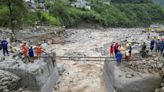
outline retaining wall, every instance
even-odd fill
[[[104,64],[103,75],[108,92],[154,92],[155,88],[161,87],[160,86],[161,81],[162,83],[162,79],[160,75],[158,74],[151,74],[145,73],[145,74],[133,71],[129,72],[130,71],[126,72],[121,70],[121,67],[116,65],[116,62],[105,62]],[[134,76],[130,78],[127,78],[126,75],[132,73]]]

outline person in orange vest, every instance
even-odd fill
[[[22,46],[22,52],[25,60],[27,58],[28,52],[28,45],[27,47],[25,42]]]
[[[43,49],[40,43],[35,47],[35,52],[37,56],[40,56],[42,54],[43,50]]]

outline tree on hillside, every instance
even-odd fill
[[[111,0],[111,2],[116,3],[152,3],[152,0]]]
[[[9,24],[11,28],[12,32],[11,36],[12,35],[13,38],[15,36],[15,32],[14,29],[16,29],[21,26],[22,22],[23,22],[23,18],[25,15],[26,13],[27,15],[27,6],[26,8],[24,0],[1,0],[0,3],[0,8],[5,9],[7,10],[5,12],[1,12],[0,16],[1,14],[2,16],[1,15],[2,19],[5,18],[7,18],[5,22],[6,22],[6,25]],[[9,17],[4,17],[7,16]]]

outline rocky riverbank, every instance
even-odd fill
[[[149,57],[147,58],[141,58],[139,54],[138,55],[140,48],[141,44],[143,41],[149,44],[149,40],[147,38],[148,33],[145,33],[145,29],[143,28],[123,28],[91,29],[67,29],[61,39],[60,38],[62,37],[56,34],[56,29],[51,28],[51,29],[42,27],[44,28],[38,29],[42,31],[39,31],[35,32],[31,31],[28,29],[26,29],[30,31],[23,31],[21,34],[27,35],[31,38],[25,38],[20,40],[22,40],[34,42],[41,42],[45,49],[47,53],[51,53],[56,52],[57,56],[61,56],[78,57],[76,58],[72,58],[69,60],[57,60],[57,64],[60,75],[60,77],[58,81],[56,86],[54,88],[54,92],[107,92],[106,88],[103,77],[102,78],[103,72],[103,68],[104,62],[99,58],[97,59],[101,61],[93,61],[89,62],[78,58],[79,57],[96,57],[109,56],[108,52],[109,50],[109,46],[110,46],[112,42],[118,42],[124,44],[128,42],[130,42],[134,45],[132,47],[133,49],[133,55],[132,59],[137,60],[136,62],[132,61],[128,63],[124,62],[121,65],[120,69],[125,72],[127,72],[125,76],[131,78],[129,77],[133,77],[134,72],[136,76],[140,76],[137,74],[140,73],[153,74],[158,72],[162,76],[163,72],[162,74],[161,68],[163,68],[162,63],[163,58],[154,53],[149,53]],[[151,33],[150,35],[151,37],[159,35],[156,33]],[[19,45],[14,45],[14,47],[19,48]],[[30,35],[34,33],[36,36],[34,35]],[[37,36],[37,34],[41,34]],[[146,48],[149,49],[149,47]],[[130,73],[128,72],[131,71]]]

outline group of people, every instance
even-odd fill
[[[36,54],[37,57],[41,56],[42,52],[43,54],[43,49],[40,43],[38,43],[35,47],[34,49],[32,46],[30,46],[28,47],[26,43],[23,43],[23,45],[21,45],[21,54],[23,55],[23,59],[26,60],[30,58],[30,59],[34,57]],[[9,57],[8,43],[9,42],[5,39],[4,38],[1,42],[0,47],[0,51],[2,49],[3,50],[3,54],[4,56],[8,55]]]
[[[159,39],[161,38],[154,39],[156,38],[153,38],[150,43],[150,49],[151,51],[155,51],[155,52],[159,53],[164,56],[164,38]]]
[[[43,52],[43,49],[40,43],[38,43],[34,49],[32,46],[28,47],[26,43],[22,43],[24,44],[20,47],[22,48],[23,59],[27,60],[28,58],[32,59],[34,56],[35,53],[37,57],[40,57]],[[34,50],[35,48],[35,52]],[[30,59],[30,61],[31,61],[31,60]]]
[[[114,54],[118,65],[121,63],[123,56],[124,55],[125,56],[125,60],[128,61],[129,61],[131,56],[132,50],[131,44],[129,43],[126,44],[125,48],[125,50],[121,44],[115,42],[111,44],[113,45],[110,46],[110,51],[109,51],[111,56],[114,56]]]

